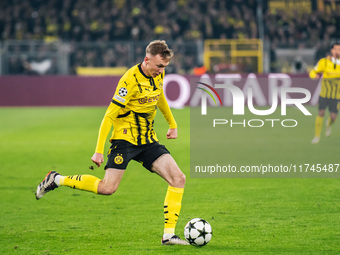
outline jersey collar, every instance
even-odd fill
[[[137,65],[139,66],[138,67],[140,72],[145,78],[149,79],[153,78],[151,76],[147,76],[143,71],[141,67],[141,63]]]

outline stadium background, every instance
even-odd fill
[[[82,70],[81,67],[92,68],[111,68],[108,73],[121,73],[126,68],[142,60],[145,47],[150,40],[162,38],[167,41],[176,54],[167,70],[168,73],[186,74],[195,73],[194,68],[206,65],[208,73],[227,72],[265,72],[306,73],[318,59],[326,55],[332,40],[340,37],[339,1],[328,0],[280,0],[276,1],[260,0],[210,1],[179,0],[175,1],[98,0],[94,1],[72,0],[61,1],[17,0],[15,1],[1,1],[0,6],[0,64],[0,75],[43,74],[56,74],[60,75],[81,74],[105,74],[105,70]],[[225,43],[216,41],[209,49],[209,40],[222,40],[220,39],[237,40]],[[258,66],[258,57],[262,60]]]
[[[236,0],[232,1],[184,0],[155,0],[151,1],[123,0],[49,0],[6,0],[0,2],[0,107],[1,122],[0,127],[0,187],[4,193],[1,198],[0,254],[162,254],[171,252],[175,254],[193,254],[198,252],[190,247],[160,247],[162,210],[164,184],[158,177],[145,173],[137,163],[131,165],[117,194],[110,198],[100,197],[67,189],[61,189],[38,202],[34,201],[34,189],[47,170],[54,169],[73,174],[81,174],[88,169],[88,158],[92,155],[98,128],[106,107],[42,107],[47,106],[107,106],[115,87],[115,82],[125,70],[143,59],[145,46],[153,39],[165,39],[176,55],[166,70],[168,77],[188,83],[191,77],[206,75],[231,74],[246,78],[252,73],[265,80],[274,73],[281,73],[285,77],[305,79],[304,87],[309,88],[313,95],[317,95],[316,82],[308,79],[308,72],[319,58],[326,56],[333,41],[340,39],[340,0]],[[337,254],[339,250],[339,179],[188,179],[181,217],[178,223],[179,235],[187,220],[197,216],[207,219],[213,225],[214,235],[211,243],[199,251],[206,254],[241,254],[255,252],[262,254]],[[314,122],[311,117],[294,136],[281,129],[279,133],[266,129],[276,139],[261,145],[273,148],[270,154],[261,154],[274,161],[291,160],[287,155],[294,154],[294,161],[317,163],[322,160],[335,163],[340,138],[339,125],[335,124],[333,136],[318,147],[310,147]],[[161,140],[171,151],[185,173],[189,178],[190,124],[189,108],[172,110],[180,126],[180,136],[176,142]],[[234,152],[238,151],[252,139],[264,136],[246,129],[240,143],[236,132],[228,143],[238,147]],[[258,145],[248,147],[247,161],[252,162],[260,153]],[[183,91],[175,84],[167,96],[171,101],[181,96]],[[167,131],[167,125],[158,113],[158,135]],[[315,115],[317,110],[315,101],[308,109]],[[293,146],[285,146],[282,140],[287,137]],[[91,173],[103,177],[101,169]],[[42,106],[38,107],[12,107],[8,106]],[[260,88],[266,88],[266,82]]]

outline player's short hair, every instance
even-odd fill
[[[155,40],[151,42],[150,42],[148,46],[146,48],[146,54],[150,54],[153,56],[155,56],[159,54],[163,59],[171,59],[173,56],[173,52],[168,46],[164,40]]]
[[[329,49],[333,49],[335,47],[333,46],[340,45],[340,41],[336,41],[331,44],[331,48]]]

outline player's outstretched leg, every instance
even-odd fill
[[[58,173],[54,171],[49,172],[43,181],[38,185],[36,193],[36,198],[39,199],[43,197],[46,193],[60,186],[65,186],[81,190],[92,192],[96,194],[107,195],[111,195],[117,190],[125,170],[119,169],[113,169],[109,168],[106,169],[104,178],[102,180],[95,176],[91,175],[77,175],[63,176]]]
[[[98,194],[98,187],[100,179],[94,176],[90,175],[80,175],[62,176],[58,173],[54,171],[50,171],[46,176],[44,180],[37,186],[36,194],[36,199],[40,199],[48,192],[60,186],[67,186],[76,189],[88,191]]]

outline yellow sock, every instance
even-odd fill
[[[170,186],[168,186],[168,187],[164,203],[164,216],[165,218],[164,233],[169,234],[174,234],[177,221],[180,213],[182,197],[184,192],[184,188],[178,188]]]
[[[323,119],[325,118],[318,115],[316,118],[315,123],[315,137],[320,137],[321,132],[323,124]]]
[[[329,117],[327,121],[327,127],[332,126],[330,125],[334,124],[335,121],[332,121],[331,117]]]
[[[100,179],[94,176],[90,175],[74,175],[72,176],[62,176],[60,179],[60,186],[67,186],[76,189],[88,191],[93,192],[97,194],[98,192],[98,184],[99,186]]]

